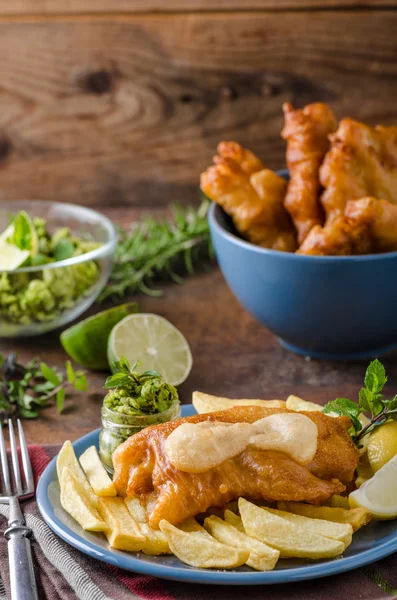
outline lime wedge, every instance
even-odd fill
[[[16,246],[9,244],[4,240],[0,240],[0,271],[13,271],[21,266],[26,260],[30,256],[30,252],[27,250],[22,250]]]
[[[109,337],[108,344],[108,358],[111,369],[114,362],[125,356],[132,364],[139,359],[140,363],[136,370],[140,372],[148,370],[157,370],[167,382],[173,385],[178,385],[185,381],[189,374],[192,366],[192,356],[188,343],[182,333],[166,319],[158,315],[141,313],[127,316],[114,327]]]
[[[127,316],[138,311],[138,305],[134,302],[129,302],[98,313],[79,322],[62,332],[60,339],[63,347],[69,356],[76,362],[92,370],[108,370],[109,366],[107,358],[107,344],[110,333],[115,325]]]

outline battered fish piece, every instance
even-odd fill
[[[372,240],[369,229],[366,223],[361,219],[349,221],[345,216],[341,216],[329,224],[322,227],[318,225],[314,226],[298,250],[297,254],[317,256],[342,256],[363,254],[367,254],[373,252],[373,247]]]
[[[116,449],[113,458],[115,471],[113,480],[119,494],[123,496],[138,495],[147,508],[148,524],[155,529],[163,518],[175,525],[214,506],[220,507],[241,496],[257,501],[264,500],[268,501],[289,500],[320,504],[345,489],[345,485],[351,482],[358,463],[358,451],[354,446],[348,433],[351,422],[347,417],[332,418],[320,412],[302,412],[318,426],[318,440],[317,451],[312,462],[304,467],[282,452],[249,448],[237,456],[203,473],[189,473],[177,470],[169,461],[165,449],[165,441],[172,431],[184,422],[197,423],[208,421],[235,423],[243,422],[252,423],[269,415],[282,412],[294,412],[279,408],[265,408],[254,406],[239,406],[225,411],[197,415],[146,428],[133,436]]]
[[[349,201],[346,206],[345,215],[348,222],[357,227],[362,226],[367,227],[371,238],[373,252],[388,252],[397,250],[397,205],[391,203],[386,200],[368,197],[357,200]]]
[[[214,157],[214,165],[210,166],[201,176],[201,189],[209,198],[220,205],[232,218],[236,228],[244,238],[257,245],[282,251],[296,251],[296,235],[288,214],[283,205],[287,185],[286,181],[264,166],[258,158],[248,150],[243,148],[235,142],[221,142],[218,146],[219,155]]]
[[[340,123],[337,132],[330,136],[331,142],[331,148],[325,157],[323,164],[320,169],[320,181],[325,189],[321,197],[321,201],[326,214],[326,224],[330,224],[343,214],[348,201],[369,196],[385,199],[393,204],[397,203],[397,127],[388,127],[378,126],[374,128],[346,117]]]
[[[329,135],[337,130],[337,122],[332,111],[325,103],[315,103],[308,105],[302,109],[296,109],[289,103],[285,103],[283,107],[285,122],[281,135],[287,142],[286,160],[290,174],[290,179],[284,204],[291,217],[298,232],[298,241],[300,245],[314,225],[324,225],[324,212],[319,199],[321,186],[319,178],[319,169],[324,157],[330,146]]]

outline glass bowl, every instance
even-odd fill
[[[0,205],[0,232],[4,231],[9,223],[9,215],[24,210],[32,217],[40,217],[46,220],[48,232],[53,233],[61,227],[69,228],[72,234],[101,244],[101,246],[84,254],[60,261],[38,266],[22,267],[12,271],[0,271],[0,338],[12,338],[39,335],[62,326],[75,319],[90,307],[106,284],[110,274],[117,241],[117,234],[113,225],[108,218],[96,211],[79,205],[32,200],[3,202]],[[29,295],[24,294],[28,287],[33,293]]]

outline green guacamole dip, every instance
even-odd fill
[[[60,228],[51,234],[47,229],[45,220],[41,218],[31,218],[26,212],[22,211],[13,217],[8,227],[0,236],[0,276],[0,318],[10,323],[25,325],[52,320],[64,310],[73,306],[79,298],[85,295],[100,277],[99,265],[94,261],[29,272],[20,272],[18,268],[46,265],[84,254],[102,245],[73,235],[68,228]]]
[[[116,365],[118,372],[108,378],[104,388],[111,389],[104,398],[102,410],[102,429],[100,435],[100,455],[106,467],[111,471],[112,467],[112,454],[117,447],[131,436],[148,426],[166,422],[180,417],[180,405],[178,393],[175,387],[167,383],[160,374],[154,371],[147,371],[141,374],[135,371],[136,364],[131,368],[127,360],[123,357]]]

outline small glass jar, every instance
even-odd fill
[[[162,412],[148,415],[128,415],[119,413],[103,405],[101,413],[102,421],[102,427],[99,440],[100,452],[101,459],[106,469],[111,473],[113,473],[112,455],[116,448],[131,436],[149,426],[164,423],[179,418],[181,414],[180,402],[177,399],[168,409]]]

